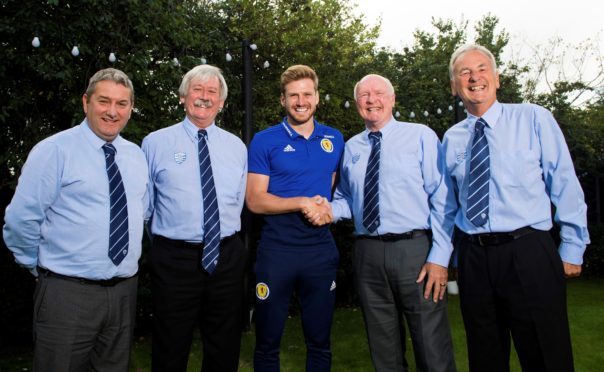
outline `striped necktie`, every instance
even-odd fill
[[[129,238],[128,229],[128,215],[126,194],[119,169],[115,161],[116,148],[111,143],[106,143],[103,147],[105,155],[107,173],[109,181],[110,205],[109,247],[108,256],[116,266],[119,265],[128,253]]]
[[[207,141],[207,131],[202,129],[198,131],[198,152],[200,168],[203,204],[204,226],[204,245],[202,257],[202,266],[210,275],[215,269],[217,264],[220,251],[220,223],[218,203],[217,198],[211,165],[211,161]]]
[[[381,132],[369,132],[369,138],[372,144],[372,148],[370,154],[367,165],[364,188],[363,226],[371,233],[376,231],[380,224],[379,209],[379,165],[381,146]]]
[[[484,131],[486,123],[483,118],[479,118],[475,125],[474,137],[471,152],[470,171],[466,214],[468,219],[477,227],[485,224],[488,218],[489,208],[489,198],[490,160],[488,143]]]

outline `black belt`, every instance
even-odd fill
[[[474,244],[481,246],[494,246],[503,244],[508,243],[521,237],[537,231],[531,227],[525,227],[509,232],[487,233],[469,235],[471,234],[463,234],[468,240]]]
[[[133,278],[137,276],[137,274],[131,277],[114,277],[110,279],[104,279],[96,280],[70,276],[59,274],[38,266],[37,268],[37,272],[47,277],[53,277],[78,283],[82,284],[93,285],[98,285],[104,287],[112,287],[123,281]]]
[[[408,232],[399,234],[393,233],[389,233],[378,235],[360,235],[356,238],[361,239],[378,240],[388,242],[395,242],[401,240],[407,240],[427,235],[427,230],[413,230]]]
[[[188,248],[199,249],[203,249],[205,243],[201,242],[196,242],[181,240],[170,239],[160,235],[154,235],[153,238],[173,245]],[[238,236],[236,232],[235,234],[222,238],[220,242],[221,244],[226,243],[230,240]]]

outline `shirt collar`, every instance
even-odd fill
[[[88,142],[96,149],[102,149],[102,146],[108,142],[99,137],[93,132],[88,123],[87,119],[85,119],[81,122],[80,126],[84,135]],[[114,140],[110,142],[117,148],[124,139],[119,134]]]
[[[286,117],[284,117],[281,123],[282,127],[290,138],[294,139],[298,137],[304,137],[297,133],[291,126],[288,122]],[[309,140],[315,137],[323,137],[325,133],[325,129],[323,125],[322,125],[317,121],[313,118],[314,129],[311,135],[309,136]]]
[[[183,126],[187,134],[193,142],[198,142],[198,131],[202,128],[200,128],[195,125],[186,117],[183,121]],[[211,138],[217,136],[218,130],[214,121],[208,127],[204,128],[208,134],[207,137],[208,141],[211,141]]]
[[[382,139],[383,139],[388,136],[391,131],[394,130],[394,127],[397,123],[393,116],[391,116],[390,120],[379,130],[382,134]],[[369,138],[369,134],[371,131],[367,128],[366,127],[363,136],[363,137],[368,143],[372,143],[371,142]]]
[[[468,130],[473,133],[477,120],[482,117],[486,122],[489,128],[493,129],[497,123],[501,115],[503,107],[502,104],[497,101],[495,101],[491,107],[480,117],[475,116],[469,113],[467,118],[468,122]]]

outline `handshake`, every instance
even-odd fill
[[[310,223],[316,226],[322,226],[331,223],[333,220],[333,215],[331,205],[326,198],[319,195],[313,197],[305,198],[302,207],[301,212]]]

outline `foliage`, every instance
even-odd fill
[[[468,41],[468,22],[464,21],[456,25],[451,20],[433,19],[432,24],[436,31],[415,30],[414,43],[411,47],[406,47],[399,53],[383,49],[376,54],[367,72],[379,73],[390,78],[394,86],[397,97],[395,110],[401,114],[400,120],[426,123],[441,136],[455,121],[456,102],[451,94],[448,66],[451,55],[457,48]],[[495,16],[487,15],[474,26],[477,35],[474,41],[490,49],[494,54],[499,65],[502,65],[501,58],[503,50],[507,45],[509,37],[505,30],[497,31],[499,21]],[[502,71],[501,78],[502,86],[498,94],[499,100],[503,102],[516,102],[520,100],[520,85],[517,80],[518,72],[521,68],[511,63]]]
[[[591,243],[587,248],[584,257],[584,275],[591,277],[600,277],[604,276],[604,225],[592,225],[589,230],[590,234]]]
[[[196,1],[143,1],[115,2],[106,0],[69,2],[51,1],[45,3],[31,0],[19,1],[3,1],[0,22],[0,38],[5,55],[0,64],[0,104],[2,108],[0,124],[4,129],[1,160],[2,188],[6,182],[14,184],[16,175],[32,146],[44,137],[77,124],[83,119],[80,94],[84,92],[89,77],[99,69],[112,66],[123,70],[129,74],[135,85],[136,99],[136,110],[125,132],[125,136],[137,142],[151,130],[177,120],[180,115],[175,94],[181,74],[179,67],[171,63],[173,57],[180,57],[195,43],[197,23],[210,18],[212,14],[203,12]],[[113,65],[107,60],[110,52],[116,52],[117,60]],[[41,45],[37,49],[32,46],[33,36],[39,37]],[[76,45],[80,54],[75,58],[70,52]],[[198,17],[190,18],[192,12],[198,13]],[[184,61],[192,65],[190,58]]]
[[[279,121],[282,113],[278,98],[280,73],[291,64],[304,63],[313,66],[321,77],[321,88],[331,92],[352,92],[350,71],[370,60],[378,28],[367,29],[360,18],[353,16],[351,6],[343,0],[299,1],[251,0],[205,1],[182,0],[113,2],[106,0],[90,0],[70,3],[58,1],[9,0],[2,3],[2,15],[0,19],[0,38],[5,55],[0,63],[1,99],[0,124],[4,129],[0,159],[1,188],[7,183],[14,185],[19,170],[32,146],[49,135],[77,124],[83,119],[80,95],[86,88],[88,78],[98,69],[113,66],[129,74],[134,83],[136,93],[135,112],[123,135],[138,143],[149,132],[181,120],[183,115],[176,92],[182,75],[204,59],[224,70],[230,93],[220,124],[237,134],[241,134],[243,118],[241,85],[242,63],[238,51],[245,39],[258,45],[253,67],[254,113],[260,129]],[[319,115],[324,121],[350,123],[357,120],[354,111],[343,109],[343,102],[348,95],[335,93],[332,101],[326,102]],[[110,52],[116,52],[117,60],[113,65],[107,59]],[[76,58],[69,53],[75,44],[81,53]],[[39,38],[41,45],[36,49],[31,43],[34,36]],[[233,55],[233,62],[227,63],[224,58],[226,51]],[[270,68],[263,67],[265,61],[269,62]]]
[[[294,64],[306,64],[314,68],[319,75],[321,99],[317,115],[317,119],[346,131],[348,124],[358,120],[354,111],[344,109],[343,104],[348,99],[352,104],[352,89],[355,79],[360,78],[356,70],[370,59],[377,35],[377,28],[368,29],[361,19],[353,15],[351,6],[345,1],[341,0],[312,1],[308,0],[286,1],[280,0],[242,0],[236,1],[215,2],[215,10],[225,17],[229,32],[237,39],[249,39],[258,45],[258,52],[254,62],[253,100],[254,120],[257,124],[257,129],[263,129],[278,122],[283,115],[283,110],[279,103],[279,78],[284,69]],[[233,114],[234,121],[239,122],[242,111],[237,105],[235,99],[231,99],[231,106],[240,110]],[[238,64],[232,64],[227,71],[229,75],[237,75],[241,68]],[[269,62],[270,68],[266,69],[262,67],[265,61]],[[325,100],[325,92],[330,93],[330,101]],[[242,20],[254,20],[248,22]]]

